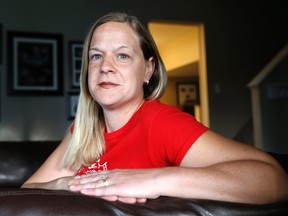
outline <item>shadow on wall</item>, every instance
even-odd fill
[[[247,144],[252,145],[254,145],[254,140],[253,129],[254,131],[253,125],[253,121],[252,117],[250,118],[249,118],[247,122],[242,126],[236,135],[235,134],[234,140]]]

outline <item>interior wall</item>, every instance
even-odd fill
[[[71,121],[67,119],[66,104],[66,96],[69,89],[68,49],[67,45],[69,40],[82,40],[92,22],[100,15],[109,11],[130,11],[139,16],[144,23],[150,20],[172,20],[204,23],[206,40],[208,82],[210,122],[210,128],[228,137],[233,137],[239,129],[251,116],[251,108],[250,93],[246,85],[287,42],[288,34],[287,24],[288,20],[284,4],[277,2],[248,2],[237,0],[232,4],[228,1],[194,0],[189,1],[181,0],[174,2],[148,0],[144,1],[127,0],[123,1],[109,0],[85,0],[85,5],[83,1],[57,0],[41,1],[35,0],[9,0],[1,2],[0,13],[0,22],[3,26],[3,45],[0,49],[3,54],[3,62],[0,66],[1,77],[1,105],[0,140],[57,140],[61,139]],[[59,33],[64,36],[63,53],[64,95],[56,97],[51,96],[45,97],[7,97],[7,62],[6,31],[11,30],[34,32]],[[165,5],[165,10],[160,9]]]
[[[282,153],[288,153],[288,123],[288,117],[287,113],[288,109],[288,75],[287,71],[288,65],[288,57],[286,57],[265,79],[260,85],[260,86],[261,118],[263,128],[262,135],[263,145],[262,143],[262,148],[266,151]]]
[[[241,3],[237,1],[230,9],[223,10],[218,7],[219,16],[215,16],[215,26],[206,23],[206,39],[209,89],[210,126],[221,133],[228,134],[233,137],[237,131],[234,124],[236,121],[239,127],[245,124],[251,115],[251,105],[248,106],[250,98],[250,92],[247,85],[262,68],[286,45],[287,41],[288,29],[286,28],[288,21],[287,13],[284,12],[284,7],[278,2],[254,2],[250,5],[244,1]],[[243,15],[239,15],[241,10]],[[236,19],[237,15],[241,19]],[[231,126],[229,129],[227,125]]]
[[[198,62],[200,57],[199,53],[200,49],[199,37],[200,35],[199,24],[195,23],[187,23],[160,21],[152,21],[148,23],[148,27],[157,45],[163,61],[167,70],[170,75],[172,70],[177,70],[177,68],[190,64],[194,62]],[[191,74],[186,74],[186,76],[191,76]]]

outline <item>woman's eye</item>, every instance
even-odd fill
[[[102,58],[102,56],[98,54],[95,54],[91,55],[90,59],[93,60],[98,60]]]
[[[118,55],[118,58],[121,59],[126,59],[130,57],[126,54],[122,53]]]

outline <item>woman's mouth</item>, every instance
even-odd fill
[[[97,85],[100,86],[102,88],[107,88],[105,89],[112,88],[120,85],[115,83],[109,82],[102,82]]]

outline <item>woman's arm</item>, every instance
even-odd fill
[[[208,131],[200,137],[187,153],[181,164],[182,167],[192,167],[191,174],[186,170],[182,170],[184,176],[188,177],[187,181],[196,187],[193,192],[198,198],[213,198],[221,200],[240,202],[261,203],[276,201],[288,195],[288,177],[283,169],[274,158],[262,151],[251,146],[245,145],[224,137],[212,131]]]
[[[64,155],[69,143],[69,141],[71,137],[71,134],[72,133],[68,132],[65,137],[60,144],[37,171],[20,187],[25,188],[34,188],[55,189],[60,189],[67,190],[67,181],[72,178],[73,175],[74,177],[76,171],[71,170],[67,169],[61,167],[61,161]]]
[[[188,198],[209,199],[236,202],[251,203],[267,203],[276,201],[288,195],[288,179],[286,174],[278,163],[271,157],[265,153],[251,146],[240,144],[235,141],[225,138],[211,131],[207,131],[196,141],[187,153],[181,163],[181,167],[173,167],[150,169],[114,170],[108,171],[103,171],[96,174],[88,175],[69,181],[70,190],[75,191],[79,191],[85,194],[104,197],[111,197],[130,202],[137,202],[137,199],[156,198],[160,196],[170,196]],[[108,178],[108,185],[104,183],[103,178]]]

